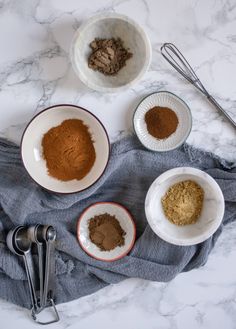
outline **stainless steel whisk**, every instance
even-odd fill
[[[232,118],[221,106],[209,92],[205,88],[195,72],[186,59],[183,55],[175,45],[171,43],[164,43],[161,47],[161,52],[163,56],[175,69],[177,71],[188,81],[197,88],[200,92],[206,96],[210,103],[212,103],[218,111],[219,111],[230,121],[232,125],[236,128],[236,123]]]

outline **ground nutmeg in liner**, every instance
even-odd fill
[[[62,181],[67,181],[75,179],[80,180],[86,176],[93,167],[96,157],[95,149],[93,143],[92,137],[87,126],[86,126],[82,120],[76,119],[69,119],[64,121],[58,126],[52,128],[44,134],[42,141],[42,148],[43,158],[45,159],[49,175]]]
[[[95,216],[89,220],[88,227],[90,240],[102,251],[109,251],[119,246],[123,246],[125,242],[124,235],[125,237],[126,233],[122,228],[117,218],[115,216],[105,213]]]

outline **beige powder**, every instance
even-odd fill
[[[163,209],[166,216],[171,222],[177,225],[183,225],[194,224],[198,219],[200,215],[202,209],[204,197],[204,192],[202,188],[195,182],[191,180],[187,180],[179,183],[175,184],[169,188],[167,192],[161,200]]]

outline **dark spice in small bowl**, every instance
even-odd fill
[[[165,107],[156,106],[152,108],[145,114],[145,120],[149,134],[158,139],[166,139],[176,131],[179,122],[176,114],[173,110],[169,109],[171,108]]]
[[[107,213],[95,216],[89,220],[89,224],[88,226],[89,232],[89,236],[92,242],[103,251],[109,251],[114,249],[119,246],[123,246],[125,242],[124,237],[126,233],[122,228],[117,218]]]
[[[105,75],[109,75],[110,76],[115,75],[126,65],[126,61],[134,55],[130,51],[125,48],[123,42],[120,38],[103,39],[97,38],[90,43],[90,48],[93,50],[88,59],[88,66],[95,71],[99,71]]]

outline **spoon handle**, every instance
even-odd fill
[[[39,224],[35,224],[37,225],[30,226],[28,229],[28,237],[33,244],[36,244],[37,248],[38,258],[38,266],[39,272],[37,278],[38,279],[39,277],[39,282],[37,282],[37,290],[36,292],[39,303],[39,305],[42,309],[43,305],[42,304],[43,298],[44,280],[45,260],[45,253],[44,242],[41,235],[42,233],[43,225]]]
[[[36,279],[35,275],[33,262],[32,255],[29,253],[25,253],[23,257],[24,259],[25,267],[29,285],[30,293],[31,300],[33,308],[36,310],[38,309],[37,299],[36,292],[36,288],[35,290],[36,284]]]
[[[40,306],[43,307],[42,300],[43,302],[43,298],[44,280],[44,257],[43,244],[41,243],[37,243],[38,252],[39,266],[39,276],[40,294]]]
[[[46,255],[45,274],[44,290],[43,305],[46,306],[47,302],[54,297],[54,286],[55,266],[55,257],[54,253],[55,249],[55,242],[53,241],[47,241],[46,244]]]

